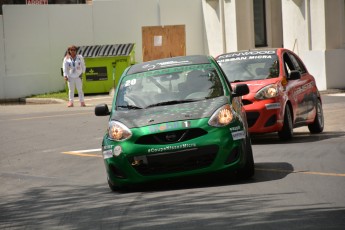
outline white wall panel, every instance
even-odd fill
[[[335,50],[327,50],[326,53],[325,57],[327,69],[326,72],[327,88],[345,89],[345,87],[344,72],[343,67],[345,63],[345,49],[337,49]]]
[[[5,86],[5,94],[7,98],[20,97],[43,91],[47,88],[47,79],[49,75],[49,65],[50,61],[49,54],[49,24],[47,6],[43,5],[38,7],[22,5],[10,6],[4,5],[3,9],[4,25],[5,64],[6,68]],[[40,84],[40,88],[36,86]]]

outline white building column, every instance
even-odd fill
[[[253,9],[253,0],[224,0],[224,22],[225,42],[225,46],[226,52],[230,52],[235,51],[255,48],[254,18]]]
[[[202,4],[203,6],[204,19],[206,38],[206,49],[211,55],[216,56],[223,53],[228,52],[255,48],[255,43],[253,11],[253,0],[203,0]]]
[[[222,0],[202,0],[202,8],[204,17],[205,37],[205,49],[207,53],[213,56],[217,56],[225,52],[224,44],[223,21]]]
[[[331,88],[345,88],[345,83],[342,68],[345,58],[345,51],[344,46],[345,34],[344,29],[345,25],[344,14],[345,8],[344,4],[345,0],[334,0],[330,1],[322,0],[282,0],[283,27],[284,47],[292,50],[301,56],[309,71],[315,78],[320,91]]]

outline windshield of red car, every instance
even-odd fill
[[[262,55],[254,55],[249,52],[245,53],[237,53],[224,55],[217,58],[217,61],[227,76],[230,82],[248,81],[255,80],[259,80],[278,77],[279,75],[279,65],[278,58],[276,54]]]

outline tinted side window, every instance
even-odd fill
[[[219,68],[216,69],[221,72],[217,74],[221,75],[219,76],[223,76],[223,78],[226,84],[226,86],[229,92],[233,92],[231,91],[233,90],[230,82],[228,78],[222,68],[218,65]]]
[[[305,73],[306,71],[304,66],[300,61],[300,60],[296,58],[293,54],[289,53],[289,56],[292,62],[295,67],[295,69],[301,72],[301,74]]]
[[[284,63],[284,67],[286,76],[290,76],[289,75],[292,70],[296,70],[294,65],[293,64],[292,60],[291,60],[289,55],[286,53],[284,53],[283,57]]]

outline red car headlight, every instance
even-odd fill
[[[267,86],[266,86],[258,91],[255,96],[255,98],[260,100],[265,99],[273,98],[277,96],[278,96],[279,90],[278,86],[276,84],[272,84]]]

